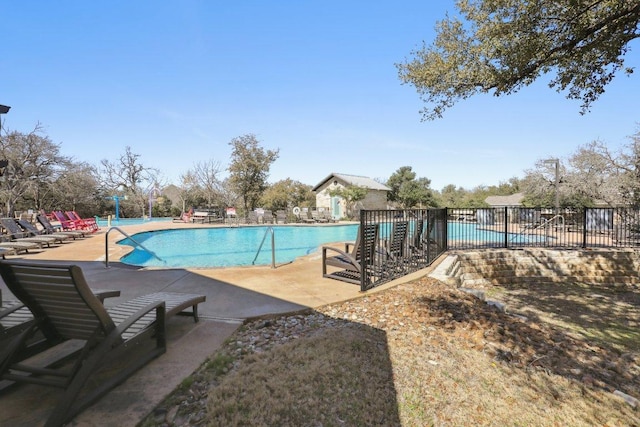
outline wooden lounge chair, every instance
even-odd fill
[[[61,211],[53,211],[52,214],[60,224],[61,228],[66,231],[77,231],[81,230],[88,233],[90,231],[85,229],[79,221],[71,220],[64,215]]]
[[[70,220],[75,221],[82,225],[83,228],[91,232],[95,232],[99,230],[99,226],[95,218],[83,218],[75,211],[65,211],[65,214]]]
[[[61,426],[148,362],[166,351],[165,316],[190,307],[194,308],[193,316],[197,321],[197,303],[204,301],[204,296],[187,294],[161,293],[143,297],[107,309],[91,291],[79,266],[70,265],[40,264],[15,261],[1,261],[0,274],[12,293],[33,312],[34,320],[28,328],[12,340],[6,354],[0,361],[0,380],[5,380],[43,385],[62,389],[57,403],[44,426]],[[84,345],[62,367],[52,364],[34,365],[30,359],[24,359],[21,353],[33,331],[40,331],[51,345],[68,343],[72,340],[78,340]],[[159,296],[171,296],[171,301],[164,302]],[[101,375],[106,368],[108,375]]]
[[[62,243],[68,240],[73,238],[73,236],[67,233],[55,233],[55,232],[47,234],[44,230],[40,230],[31,223],[24,220],[18,219],[16,222],[23,232],[31,236],[40,236],[54,238],[57,243]]]
[[[305,223],[315,223],[315,221],[314,219],[309,217],[309,215],[308,211],[301,211],[298,216],[299,221]]]
[[[385,247],[385,252],[387,261],[395,262],[400,259],[405,255],[407,247],[407,238],[409,230],[409,225],[408,221],[400,221],[395,223],[394,221],[391,235]]]
[[[271,210],[264,210],[263,213],[258,215],[258,223],[267,224],[273,224],[274,220],[273,214]]]
[[[37,243],[41,245],[41,247],[45,245],[49,248],[51,244],[56,244],[59,240],[54,237],[46,236],[29,236],[29,233],[25,233],[20,227],[17,223],[15,219],[11,218],[0,218],[0,223],[7,232],[6,234],[14,241],[29,242]]]
[[[13,248],[5,247],[0,247],[0,256],[2,259],[6,259],[6,255],[17,255],[18,253],[18,251]]]
[[[257,224],[259,220],[258,214],[254,211],[249,211],[247,217],[247,223],[250,224]]]
[[[0,237],[0,248],[3,248],[13,250],[17,254],[22,251],[28,253],[30,249],[42,249],[44,243],[35,242],[19,241],[12,239],[10,235],[2,234]]]
[[[358,236],[355,243],[345,243],[345,251],[329,246],[322,246],[322,269],[323,277],[330,278],[356,284],[360,284],[363,265],[368,265],[375,256],[379,233],[379,224],[367,224],[362,231],[358,228]],[[329,273],[327,269],[328,266],[339,268],[340,270]],[[336,256],[326,256],[332,252],[337,252]],[[362,244],[361,233],[364,237],[364,245]],[[349,247],[353,244],[353,249],[349,253]],[[361,249],[364,246],[364,257]]]
[[[338,221],[334,218],[329,210],[325,209],[326,210],[321,211],[320,216],[326,220],[328,222],[336,222]]]
[[[46,215],[40,214],[36,216],[37,221],[41,224],[46,234],[54,234],[54,233],[58,234],[62,233],[70,236],[74,239],[85,237],[88,234],[81,230],[68,230],[58,231],[51,223]]]
[[[283,224],[287,223],[287,215],[286,211],[282,210],[277,210],[276,213],[276,223],[279,224]]]
[[[317,210],[312,210],[311,212],[311,216],[314,221],[324,223],[329,222],[327,218],[326,218]]]
[[[29,327],[34,320],[33,314],[24,304],[16,300],[7,300],[2,298],[2,294],[0,291],[0,348],[7,348],[9,343],[7,340],[17,335]],[[32,338],[22,351],[25,358],[44,350],[48,346],[47,341],[42,335]],[[92,291],[96,297],[102,302],[107,298],[120,296],[120,291],[96,289]]]

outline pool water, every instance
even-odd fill
[[[145,267],[161,267],[172,268],[199,267],[203,268],[256,265],[268,265],[272,263],[271,244],[271,236],[267,226],[192,228],[149,231],[135,234],[131,237],[144,249],[127,239],[123,239],[117,243],[134,247],[132,251],[120,260],[126,264]],[[315,226],[299,226],[291,225],[273,226],[276,252],[275,262],[279,264],[290,262],[296,258],[317,251],[324,244],[332,242],[355,241],[357,236],[358,224],[349,225]],[[448,223],[448,238],[451,246],[455,246],[465,242],[481,242],[491,245],[500,245],[504,243],[505,237],[504,233],[484,229],[476,224]],[[507,236],[511,243],[525,243],[545,238],[539,236],[511,235]],[[393,228],[393,223],[381,223],[379,233],[380,239],[388,239]],[[410,221],[409,236],[415,232],[415,221]],[[264,238],[262,248],[256,259],[256,254]],[[153,219],[159,221],[164,219]]]
[[[489,244],[492,243],[500,245],[504,244],[505,238],[505,233],[484,228],[482,224],[469,223],[449,222],[447,228],[448,238],[450,242],[462,241],[471,242],[480,242]],[[546,237],[541,235],[533,235],[518,233],[507,233],[507,242],[517,244],[538,243],[546,241]]]
[[[135,241],[145,247],[148,251],[141,249],[128,239],[123,239],[117,243],[133,246],[134,250],[120,260],[125,264],[148,267],[213,267],[248,266],[252,264],[262,240],[267,235],[261,250],[254,265],[270,265],[272,260],[271,251],[271,234],[266,226],[226,227],[161,230],[138,233],[132,236]],[[332,242],[355,241],[357,234],[358,224],[349,225],[321,226],[273,226],[275,242],[277,264],[291,262],[296,258],[317,251],[321,245]]]

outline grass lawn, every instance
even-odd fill
[[[640,426],[639,410],[612,393],[616,390],[640,399],[640,290],[638,286],[602,286],[574,283],[486,288],[489,297],[507,303],[506,314],[469,295],[434,279],[424,279],[301,315],[252,322],[244,326],[145,421],[142,425],[281,426],[456,426],[479,425],[510,426]]]

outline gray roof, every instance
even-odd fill
[[[351,185],[365,188],[369,189],[385,191],[391,191],[391,189],[385,185],[365,176],[361,176],[337,173],[332,173],[329,175],[313,188],[312,191],[317,191],[321,187],[327,182],[333,179],[337,179],[339,181],[344,185]]]
[[[484,201],[491,206],[520,206],[524,197],[524,193],[517,193],[512,195],[506,196],[488,196]]]

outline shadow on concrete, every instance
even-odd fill
[[[167,324],[168,342],[167,353],[155,359],[78,416],[70,425],[95,426],[134,426],[186,377],[198,368],[208,356],[215,352],[246,318],[300,311],[307,307],[181,269],[159,270],[147,270],[115,263],[106,269],[102,262],[73,261],[82,268],[88,283],[93,288],[121,290],[121,297],[107,299],[104,304],[108,307],[144,294],[161,291],[193,293],[206,295],[206,302],[199,306],[201,321],[195,325],[189,317],[172,317]],[[23,426],[38,426],[44,423],[55,401],[57,390],[49,388],[30,385],[20,385],[7,390],[0,395],[0,425]],[[4,299],[11,299],[11,295],[4,283],[0,279],[0,285]],[[37,261],[45,263],[60,263],[60,261]]]

